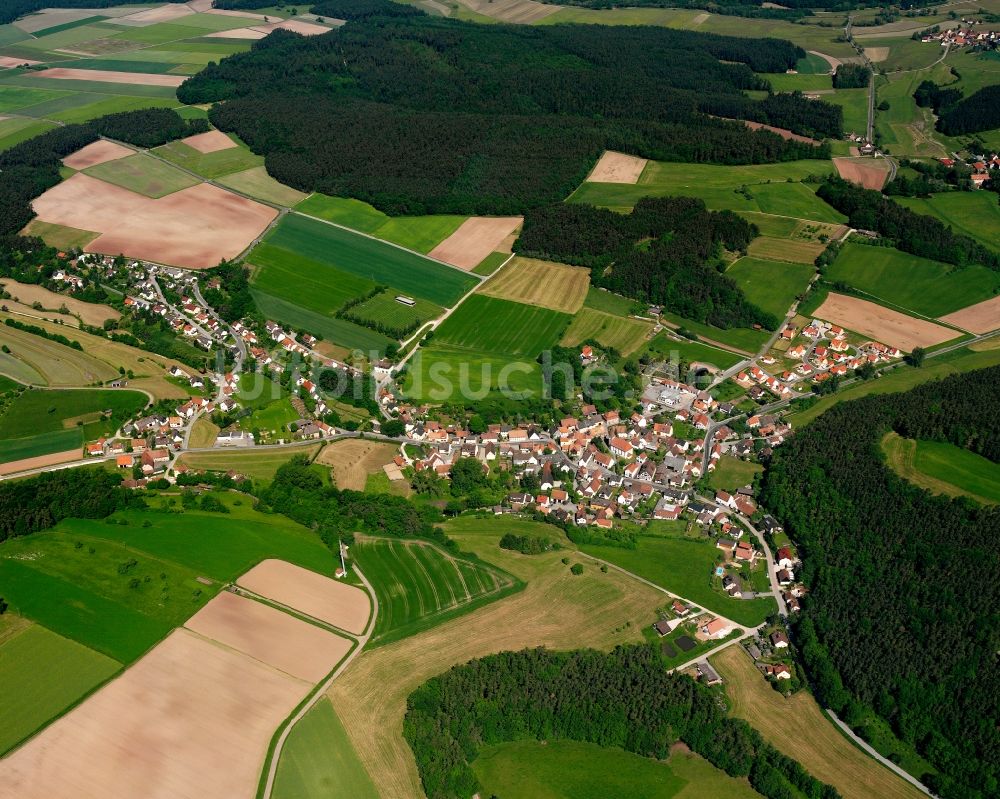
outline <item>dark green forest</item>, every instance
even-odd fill
[[[697,198],[668,197],[664,198],[642,198],[628,215],[580,204],[557,204],[529,211],[514,249],[519,254],[590,267],[592,284],[635,299],[660,305],[690,319],[724,328],[761,326],[773,329],[779,320],[749,302],[733,280],[715,268],[722,250],[745,251],[758,232],[756,226],[729,211],[713,212],[706,210],[704,202]]]
[[[1000,85],[989,85],[943,109],[935,126],[943,133],[950,136],[956,136],[990,130],[1000,127]]]
[[[648,757],[666,759],[673,744],[680,740],[730,776],[749,777],[750,784],[768,799],[790,799],[799,795],[812,799],[835,799],[840,793],[810,776],[800,765],[771,747],[746,722],[728,717],[718,693],[704,688],[686,676],[667,673],[656,649],[651,646],[627,646],[605,653],[592,650],[553,652],[542,649],[504,652],[457,666],[423,684],[409,696],[403,732],[414,754],[427,799],[466,799],[481,789],[469,764],[482,746],[517,740],[578,740],[621,749]]]
[[[879,443],[890,430],[909,438],[953,443],[995,461],[1000,460],[1000,404],[996,399],[1000,368],[991,368],[932,382],[906,393],[873,396],[833,407],[779,449],[772,460],[764,481],[763,502],[797,541],[803,561],[802,579],[810,589],[794,633],[808,677],[820,702],[842,714],[848,723],[858,723],[870,709],[887,721],[900,738],[914,747],[941,772],[921,778],[942,799],[986,799],[1000,794],[1000,672],[998,668],[1000,587],[995,578],[1000,571],[996,532],[1000,523],[1000,507],[980,507],[969,500],[935,496],[898,477],[884,462]]]
[[[890,240],[897,249],[916,255],[960,266],[979,264],[993,270],[1000,270],[1000,256],[967,236],[954,233],[950,226],[933,217],[918,214],[883,196],[879,191],[864,189],[840,178],[830,178],[818,188],[817,195],[849,218],[849,224],[856,229],[871,230]]]
[[[211,120],[221,129],[237,133],[255,152],[264,154],[270,175],[299,189],[360,198],[390,213],[515,213],[564,198],[582,179],[604,149],[614,149],[663,160],[723,163],[758,163],[829,156],[828,148],[790,141],[709,115],[746,118],[813,134],[833,135],[842,129],[841,109],[788,94],[750,101],[742,92],[769,87],[754,71],[785,71],[804,54],[799,47],[777,39],[754,40],[645,27],[475,25],[446,19],[417,16],[352,21],[332,34],[307,38],[279,31],[254,44],[253,50],[211,65],[181,86],[177,96],[189,104],[227,100],[211,109]]]
[[[866,88],[869,84],[871,73],[867,66],[860,64],[840,64],[837,68],[833,78],[833,84],[834,88],[842,89],[853,88]]]

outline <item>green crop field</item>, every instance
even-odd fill
[[[843,111],[843,129],[845,133],[855,132],[860,135],[864,134],[867,128],[867,114],[868,110],[867,89],[863,88],[856,89],[838,89],[831,95],[822,95],[821,99],[825,102],[840,106]]]
[[[84,440],[82,429],[75,428],[64,430],[60,430],[15,438],[0,438],[0,463],[6,463],[58,452],[67,452],[73,449],[82,451]]]
[[[158,198],[198,184],[197,179],[174,167],[144,153],[139,153],[128,157],[107,162],[84,170],[86,174],[152,198]]]
[[[545,349],[557,343],[572,318],[568,314],[502,299],[473,294],[437,328],[434,342],[472,351],[526,357],[533,360]]]
[[[832,162],[821,160],[801,160],[782,164],[738,166],[650,162],[636,185],[584,182],[570,197],[569,201],[627,210],[644,196],[690,196],[702,198],[709,209],[768,213],[822,222],[841,223],[844,217],[814,195],[815,186],[800,183],[808,176],[832,174]],[[743,186],[747,187],[750,198],[738,192]]]
[[[730,598],[721,588],[721,579],[712,575],[721,552],[712,541],[701,538],[690,538],[674,533],[669,535],[641,535],[635,550],[609,546],[584,545],[579,548],[584,552],[615,564],[710,610],[743,625],[754,626],[762,623],[768,614],[775,611],[775,602],[771,597],[748,600]]]
[[[938,218],[943,223],[952,227],[955,232],[964,234],[978,241],[985,246],[994,250],[1000,250],[1000,204],[991,192],[972,191],[936,194],[926,199],[898,197],[894,199],[900,204],[918,213]]]
[[[281,754],[272,796],[276,799],[323,799],[330,796],[348,796],[352,799],[378,799],[379,795],[357,754],[329,699],[323,698],[293,727]]]
[[[813,73],[783,74],[785,73],[763,74],[759,75],[768,81],[775,92],[810,92],[822,90],[829,90],[833,89],[832,76],[828,74],[829,66],[825,60],[819,59],[827,69],[821,73]],[[822,97],[826,100],[827,96]]]
[[[608,797],[628,797],[632,799],[753,799],[761,797],[746,781],[730,777],[696,754],[677,750],[665,762],[626,752],[618,748],[604,748],[595,744],[566,740],[520,741],[484,747],[472,763],[473,769],[484,788],[483,795],[501,795],[506,799],[604,799]]]
[[[628,316],[637,311],[645,311],[646,307],[644,304],[617,294],[591,286],[584,301],[584,306],[593,309],[614,315],[623,316]]]
[[[807,53],[807,55],[798,61],[795,68],[799,74],[808,75],[818,75],[830,73],[830,65],[826,60],[819,56],[812,53]]]
[[[356,541],[350,552],[375,589],[379,602],[379,612],[372,640],[383,643],[402,638],[492,601],[519,587],[514,577],[499,569],[451,555],[435,545],[421,541],[364,537]]]
[[[175,141],[157,148],[153,151],[156,155],[206,178],[212,179],[263,166],[264,158],[256,155],[243,145],[207,153],[203,153],[180,141]]]
[[[710,345],[685,339],[677,340],[668,337],[661,332],[651,340],[645,351],[655,357],[662,359],[670,359],[676,357],[688,363],[695,362],[701,362],[711,364],[723,369],[727,369],[743,360],[739,355]]]
[[[784,318],[796,298],[805,291],[816,271],[812,264],[785,263],[749,257],[744,257],[732,264],[725,274],[733,279],[746,296],[749,301],[780,319]]]
[[[406,397],[416,402],[445,402],[463,398],[472,399],[485,397],[489,392],[501,389],[512,392],[525,392],[528,397],[539,397],[543,389],[541,366],[529,357],[513,362],[509,356],[453,348],[442,344],[432,343],[421,348],[408,363],[402,390]]]
[[[5,752],[66,709],[95,687],[119,670],[120,664],[114,660],[42,627],[31,623],[0,642],[0,754]]]
[[[415,299],[415,305],[408,306],[396,301],[397,293],[390,289],[374,296],[350,310],[353,315],[368,321],[394,327],[405,327],[412,323],[421,323],[440,316],[444,309],[433,303],[420,299]]]
[[[144,407],[148,401],[145,395],[135,391],[66,389],[55,391],[43,390],[25,391],[0,414],[0,439],[21,437],[39,433],[65,429],[67,421],[73,427],[76,419],[87,425],[96,425],[95,431],[105,430],[111,432],[115,424],[111,422],[100,424],[101,413],[107,409],[115,413],[130,414]]]
[[[26,140],[41,134],[55,127],[54,123],[18,117],[0,120],[0,152],[10,148]]]
[[[889,433],[882,442],[882,449],[891,468],[907,480],[934,493],[950,496],[965,496],[983,504],[1000,504],[1000,465],[968,450],[945,442],[906,439],[894,433]]]
[[[450,306],[475,285],[475,278],[455,269],[447,267],[404,249],[322,222],[297,214],[287,214],[267,238],[268,243],[370,281],[386,284],[410,296],[422,298],[440,305]]]
[[[716,468],[708,477],[708,484],[712,489],[733,492],[746,485],[752,484],[755,476],[763,471],[763,467],[759,464],[740,460],[731,456],[723,456],[719,461]]]
[[[836,260],[829,266],[825,276],[831,282],[841,281],[886,302],[932,317],[941,316],[992,297],[1000,287],[1000,275],[981,266],[961,268],[911,255],[889,248],[847,243],[841,250]]]
[[[604,346],[614,348],[624,355],[629,355],[643,344],[652,328],[652,323],[610,314],[585,307],[574,315],[569,327],[563,336],[561,343],[566,346],[576,346],[587,340],[595,340]]]
[[[281,206],[288,207],[294,206],[305,197],[303,193],[285,185],[270,177],[263,166],[259,166],[247,170],[227,175],[216,182],[254,198]]]
[[[70,92],[8,85],[0,85],[0,113],[23,109],[34,105],[70,95]]]
[[[248,256],[247,261],[260,268],[253,274],[254,289],[276,296],[281,297],[318,313],[331,314],[350,300],[363,295],[375,288],[375,282],[343,271],[325,262],[312,259],[269,243],[262,243]]]
[[[317,193],[305,199],[296,208],[300,213],[315,217],[363,232],[373,234],[389,219],[387,215],[365,202],[351,198],[333,197]]]
[[[511,257],[509,253],[499,252],[494,252],[489,255],[472,270],[475,275],[488,276],[492,274]]]

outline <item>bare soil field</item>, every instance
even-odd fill
[[[732,702],[732,715],[746,720],[762,734],[765,739],[785,754],[798,760],[813,776],[836,787],[845,799],[919,799],[923,794],[857,748],[837,730],[832,721],[824,714],[808,691],[801,691],[786,699],[768,684],[739,646],[732,646],[710,660],[723,677],[725,690]]]
[[[363,491],[369,475],[375,473],[387,463],[391,463],[399,449],[393,445],[375,441],[359,439],[347,439],[327,445],[316,459],[316,463],[332,467],[333,478],[338,488]]]
[[[976,334],[983,334],[1000,328],[1000,296],[990,299],[967,307],[947,315],[940,317],[940,320]]]
[[[238,579],[239,585],[253,592],[343,630],[360,635],[367,625],[371,610],[371,604],[367,593],[359,588],[280,560],[271,559],[263,561]],[[337,661],[333,661],[326,668],[327,673]]]
[[[560,6],[543,4],[534,0],[458,0],[465,6],[475,12],[509,23],[529,24],[549,16],[560,10]]]
[[[52,68],[28,74],[36,77],[57,79],[105,82],[136,85],[144,85],[170,87],[174,88],[178,87],[186,80],[186,76],[159,74],[122,72],[106,70],[93,70],[62,68]]]
[[[836,69],[842,62],[841,60],[818,51],[810,50],[809,53],[816,55],[827,61],[831,68],[831,72],[836,70]]]
[[[5,795],[22,799],[52,799],[58,797],[100,797],[104,799],[201,799],[205,797],[253,797],[259,774],[273,732],[307,693],[310,686],[235,651],[180,628],[137,663],[3,761]]]
[[[198,13],[212,13],[215,11],[212,7],[213,0],[191,0],[186,5],[194,11]],[[230,12],[238,14],[239,12]],[[228,13],[226,12],[218,12],[221,13]]]
[[[862,299],[831,292],[814,314],[818,318],[829,321],[904,351],[911,351],[915,347],[928,347],[957,337],[957,331],[933,323],[915,318]]]
[[[188,3],[189,7],[195,8],[195,10],[201,10],[195,7],[197,2],[205,6],[205,12],[214,15],[226,16],[251,19],[263,21],[266,19],[266,15],[246,11],[234,10],[216,9],[211,7],[212,0],[194,0],[194,2]]]
[[[80,459],[82,455],[82,449],[71,450],[2,463],[0,463],[0,476],[59,464]]]
[[[753,130],[766,130],[776,134],[787,140],[790,140],[817,145],[821,144],[818,140],[800,135],[796,134],[789,130],[747,120],[744,120],[744,124],[749,128]]]
[[[154,262],[190,268],[208,268],[216,266],[222,258],[231,259],[243,252],[277,215],[276,210],[208,184],[199,184],[158,199],[152,199],[83,174],[78,173],[46,192],[32,203],[36,214],[43,221],[102,233],[85,248],[94,252],[124,255]]]
[[[122,315],[110,306],[85,302],[71,297],[53,292],[41,286],[20,283],[10,279],[2,279],[0,283],[17,301],[29,305],[39,302],[46,309],[58,309],[63,306],[72,314],[80,317],[85,324],[100,328],[107,319],[117,320]]]
[[[235,142],[228,136],[224,133],[218,130],[211,130],[204,133],[193,135],[182,139],[183,143],[204,154],[211,153],[233,148],[237,146]]]
[[[120,144],[102,139],[85,146],[76,152],[62,159],[62,163],[66,166],[76,170],[81,170],[111,161],[135,155],[135,150]]]
[[[547,553],[536,556],[493,556],[499,535],[474,543],[472,537],[461,539],[461,544],[529,582],[522,591],[469,614],[403,640],[360,654],[331,687],[329,695],[363,764],[377,786],[379,795],[396,799],[420,799],[424,797],[411,750],[400,733],[408,695],[425,680],[457,664],[495,652],[538,646],[565,649],[591,646],[603,649],[642,640],[640,631],[664,599],[663,593],[613,570],[602,575],[594,562],[578,553]],[[584,574],[574,577],[559,560],[565,554],[586,564]]]
[[[647,163],[647,159],[612,151],[605,151],[586,180],[590,182],[616,183],[623,184],[636,184]]]
[[[523,217],[471,217],[461,224],[456,231],[439,244],[429,253],[431,257],[465,270],[471,270],[480,263],[491,253],[497,250],[508,236],[523,222]]]
[[[233,649],[293,677],[313,683],[321,681],[350,650],[351,641],[260,602],[223,591],[207,604],[185,624],[186,628]]]
[[[484,283],[479,292],[486,295],[575,314],[582,306],[589,288],[589,269],[521,257],[515,257],[509,264]]]
[[[888,58],[890,51],[890,47],[865,47],[864,52],[870,61],[877,63],[884,61]]]
[[[832,159],[841,178],[855,183],[867,189],[880,190],[883,186],[889,174],[889,167],[888,162],[866,158],[858,159],[840,157]]]
[[[143,10],[120,18],[117,23],[138,26],[146,26],[171,21],[194,14],[194,9],[190,8],[185,4],[169,4],[160,7]]]
[[[12,68],[23,65],[34,65],[40,63],[40,62],[22,58],[17,58],[6,56],[0,56],[0,69]]]
[[[268,31],[261,30],[250,28],[238,28],[210,33],[203,37],[208,39],[215,38],[225,39],[256,40],[263,39],[268,35]]]

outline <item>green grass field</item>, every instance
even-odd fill
[[[819,59],[826,68],[823,73],[803,73],[793,74],[775,73],[761,74],[760,76],[768,81],[776,93],[800,91],[801,92],[808,92],[833,89],[832,76],[828,74],[829,66],[823,59]],[[825,101],[827,96],[822,97]]]
[[[276,799],[323,799],[330,796],[348,796],[352,799],[379,799],[379,794],[359,759],[349,738],[330,701],[324,697],[293,728],[282,751],[272,796]]]
[[[198,184],[197,179],[174,167],[144,153],[138,153],[128,157],[107,162],[84,170],[86,174],[152,198],[158,198]]]
[[[723,329],[693,321],[666,311],[661,314],[664,319],[675,324],[710,342],[716,342],[749,353],[754,353],[766,343],[771,335],[768,331],[745,328],[735,328]]]
[[[891,468],[907,480],[934,493],[955,497],[965,496],[983,504],[1000,504],[1000,465],[968,450],[948,443],[904,438],[894,433],[889,433],[882,442],[882,449]]]
[[[56,124],[49,122],[16,117],[0,120],[0,152],[54,128]]]
[[[6,438],[0,439],[0,463],[11,462],[53,453],[64,452],[76,449],[82,451],[84,440],[83,431],[77,427],[72,429],[51,431],[17,438]]]
[[[501,795],[506,799],[606,799],[610,797],[627,797],[631,799],[706,799],[720,797],[735,799],[753,799],[760,796],[746,781],[730,777],[696,754],[678,750],[665,763],[615,748],[604,748],[595,744],[565,740],[519,741],[484,747],[471,765],[484,788],[481,795]]]
[[[843,111],[843,129],[845,133],[855,132],[860,135],[864,134],[867,128],[867,89],[863,88],[856,89],[838,89],[832,94],[822,96],[821,101],[840,106]]]
[[[698,342],[685,339],[677,340],[669,338],[664,334],[660,333],[650,341],[646,349],[649,354],[662,359],[673,359],[675,352],[677,358],[688,363],[695,361],[712,364],[722,369],[726,369],[740,362],[741,356],[729,351]]]
[[[408,306],[396,301],[397,293],[391,290],[380,293],[351,309],[353,315],[368,321],[394,327],[404,327],[412,323],[421,323],[440,316],[444,309],[433,303],[420,299],[415,299],[415,305]]]
[[[0,113],[18,110],[26,108],[62,97],[69,96],[71,92],[7,85],[0,85]]]
[[[365,537],[356,541],[350,552],[374,587],[379,601],[379,612],[372,639],[381,644],[402,638],[435,625],[494,600],[519,587],[519,583],[510,575],[499,569],[451,555],[435,545],[421,541]]]
[[[584,306],[573,318],[561,341],[564,346],[575,346],[587,340],[596,340],[603,346],[612,347],[624,355],[629,355],[643,345],[652,327],[651,323],[610,314]]]
[[[270,177],[263,166],[259,166],[227,175],[216,182],[254,198],[285,207],[290,207],[295,205],[305,197],[303,193],[285,185]]]
[[[722,456],[719,461],[716,468],[708,477],[708,486],[715,490],[724,490],[730,492],[734,492],[745,485],[752,484],[755,476],[763,471],[763,467],[759,464],[741,460],[731,456]]]
[[[932,317],[940,316],[990,298],[1000,286],[1000,275],[981,266],[961,268],[911,255],[889,248],[846,243],[835,261],[828,267],[825,277],[830,282],[841,281],[886,302]]]
[[[571,318],[568,314],[502,299],[474,294],[440,325],[435,333],[434,342],[472,351],[526,357],[532,360],[559,340]]]
[[[783,319],[798,295],[803,294],[815,272],[813,264],[785,263],[750,257],[744,257],[732,264],[725,273],[734,280],[750,302],[769,312],[779,319]]]
[[[196,453],[188,452],[181,456],[181,462],[190,468],[212,471],[224,471],[235,470],[250,477],[256,483],[266,483],[272,480],[277,469],[294,456],[304,454],[311,457],[320,449],[320,444],[312,442],[295,447],[259,451],[232,449],[228,451],[200,452]]]
[[[118,671],[120,664],[114,660],[66,638],[62,637],[39,625],[31,624],[0,643],[0,755],[65,710],[95,687]]]
[[[743,625],[754,626],[763,622],[767,615],[775,610],[775,601],[770,598],[744,600],[731,598],[721,590],[721,581],[712,575],[720,552],[709,539],[700,538],[688,538],[673,532],[666,535],[644,535],[640,537],[637,548],[633,550],[618,547],[586,545],[579,547],[583,552],[613,563],[687,599]]]
[[[609,291],[590,286],[584,302],[584,306],[592,309],[619,316],[628,316],[637,310],[645,311],[646,307],[641,303]]]
[[[363,279],[388,285],[409,296],[418,297],[443,306],[450,306],[475,285],[475,278],[425,258],[417,254],[350,231],[296,214],[290,214],[285,216],[266,240],[270,244],[313,260]]]
[[[325,262],[308,258],[288,249],[275,246],[269,243],[261,243],[248,257],[248,261],[259,268],[254,274],[252,281],[255,289],[286,299],[318,313],[331,314],[350,300],[363,295],[376,288],[373,281],[345,272]]]
[[[263,166],[264,158],[256,155],[243,145],[208,153],[203,153],[180,141],[175,141],[154,149],[156,155],[206,178],[212,179],[237,173]]]
[[[489,255],[472,270],[475,275],[488,276],[492,274],[512,256],[508,253],[500,252],[494,252]]]
[[[568,200],[627,211],[644,196],[690,196],[702,198],[709,209],[760,212],[821,222],[842,223],[844,217],[814,195],[815,187],[800,182],[810,175],[826,175],[832,173],[832,162],[819,160],[803,160],[779,164],[736,166],[650,162],[636,185],[584,182]],[[736,191],[747,186],[750,199]]]
[[[540,397],[543,388],[541,366],[532,359],[528,358],[512,361],[510,356],[471,351],[433,342],[422,347],[408,363],[402,391],[406,397],[416,402],[446,402],[464,397],[470,399],[483,398],[492,391],[502,389],[513,392],[525,392],[528,397]]]
[[[898,197],[894,201],[918,213],[935,217],[945,224],[951,226],[955,232],[964,234],[976,240],[985,246],[994,250],[1000,250],[1000,204],[990,192],[973,191],[936,194],[926,199]]]

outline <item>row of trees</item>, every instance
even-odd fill
[[[871,230],[892,241],[895,247],[905,252],[960,266],[979,264],[994,270],[1000,270],[1000,256],[967,236],[954,233],[951,227],[932,217],[916,213],[883,196],[880,192],[861,188],[840,178],[830,178],[819,187],[817,195],[849,218],[849,224],[856,229]]]
[[[889,431],[913,439],[947,442],[1000,461],[1000,409],[994,396],[1000,368],[991,368],[928,383],[907,393],[880,395],[834,406],[775,453],[764,480],[763,501],[797,541],[803,560],[802,578],[810,590],[796,629],[797,643],[817,699],[855,724],[875,713],[886,721],[900,739],[916,749],[938,772],[920,778],[943,799],[985,799],[1000,792],[1000,728],[1000,674],[995,656],[1000,646],[1000,587],[993,578],[1000,568],[994,532],[1000,522],[1000,509],[930,494],[896,475],[884,462],[879,443]]]
[[[821,149],[707,115],[746,118],[795,129],[839,131],[840,109],[786,94],[755,102],[742,92],[769,87],[754,71],[783,71],[796,63],[803,51],[788,42],[717,36],[651,27],[551,26],[484,26],[422,16],[354,20],[330,36],[302,37],[279,31],[255,44],[252,50],[209,66],[178,89],[183,102],[224,102],[211,111],[212,121],[222,129],[237,132],[255,152],[264,153],[269,174],[297,188],[358,197],[392,213],[519,213],[530,207],[563,199],[583,178],[603,149],[620,150],[662,160],[725,163],[761,163],[829,155]]]
[[[541,649],[499,653],[455,667],[423,684],[409,696],[402,732],[412,748],[425,793],[431,799],[464,799],[483,790],[469,764],[481,747],[517,740],[578,740],[623,749],[649,758],[667,759],[671,746],[679,740],[733,777],[748,777],[753,788],[770,799],[804,796],[813,799],[835,799],[839,792],[813,778],[797,763],[771,747],[744,721],[730,718],[715,692],[705,689],[686,676],[667,673],[654,646],[619,647],[607,654],[591,650],[552,652]]]
[[[628,297],[659,305],[693,320],[722,327],[775,327],[779,320],[749,302],[735,283],[716,268],[722,249],[744,252],[759,231],[753,224],[728,211],[710,212],[701,199],[679,197],[642,198],[628,216],[582,204],[557,204],[529,211],[514,250],[520,254],[590,267],[592,283]]]

